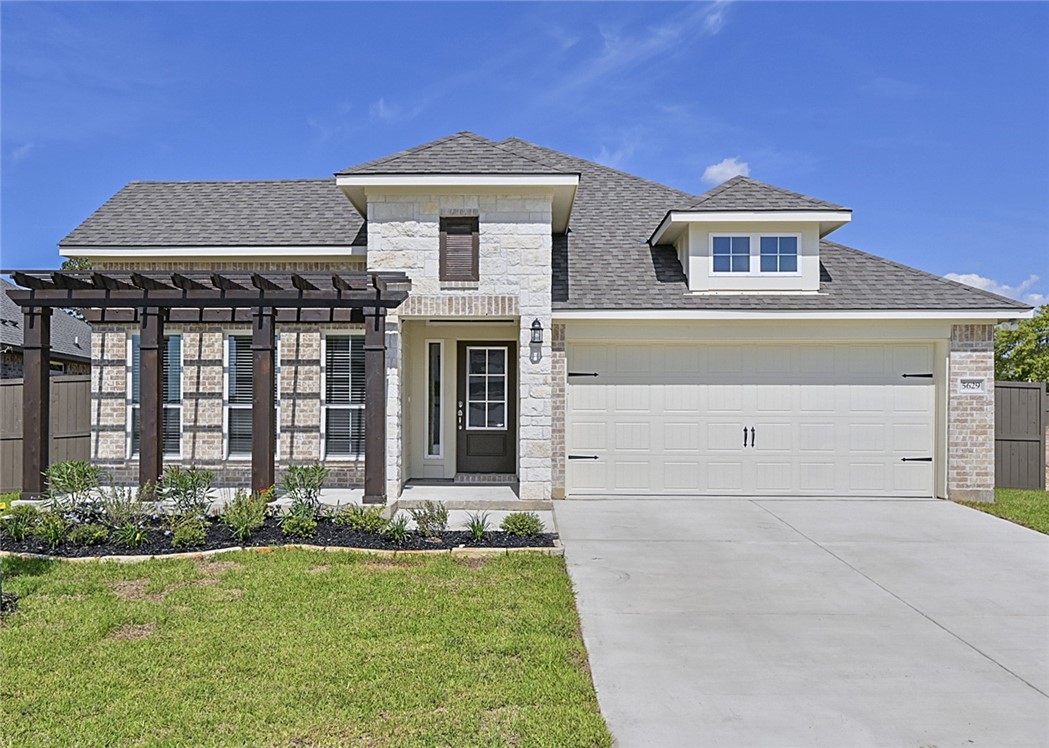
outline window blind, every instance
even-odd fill
[[[364,453],[364,341],[361,335],[331,335],[326,338],[325,369],[325,454],[335,456],[356,456]]]

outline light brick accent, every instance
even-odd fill
[[[948,458],[947,493],[949,499],[969,501],[994,501],[994,365],[992,325],[953,325],[951,336],[948,369]],[[960,379],[984,379],[984,393],[959,393]]]
[[[250,262],[234,261],[203,263],[192,263],[188,268],[185,262],[137,261],[92,261],[93,269],[100,271],[133,271],[144,272],[148,271],[171,272],[190,270],[210,271],[270,272],[288,272],[363,271],[365,264],[364,257],[348,257],[343,260],[331,262],[261,261]]]
[[[552,413],[551,436],[552,462],[552,499],[562,499],[566,497],[566,408],[567,372],[566,330],[564,324],[554,324],[551,331],[552,343],[551,368],[552,382]]]
[[[467,295],[460,292],[450,292],[442,295],[411,295],[408,299],[396,312],[399,317],[421,316],[426,317],[454,317],[458,316],[475,317],[517,317],[520,313],[517,296],[511,295],[476,294]]]

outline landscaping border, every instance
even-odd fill
[[[12,551],[0,551],[0,558],[5,557],[69,562],[73,563],[96,562],[135,563],[156,559],[198,559],[238,551],[250,551],[260,553],[269,553],[283,549],[294,549],[327,552],[351,552],[391,557],[398,556],[422,556],[446,554],[466,558],[486,558],[525,552],[559,557],[564,555],[564,546],[555,538],[551,547],[518,547],[484,548],[457,547],[428,550],[397,550],[358,548],[343,546],[322,546],[307,544],[284,544],[276,546],[236,546],[211,550],[147,555],[114,555],[73,557]]]

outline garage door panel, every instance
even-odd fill
[[[860,495],[873,495],[885,493],[890,489],[891,485],[887,478],[886,474],[889,468],[882,462],[848,462],[848,485],[851,492]]]
[[[744,427],[742,421],[707,422],[706,429],[707,438],[706,449],[711,452],[721,452],[725,451],[736,452],[742,448],[744,436]]]
[[[681,422],[663,423],[663,450],[669,453],[676,452],[686,452],[697,453],[700,448],[700,426],[698,422]]]
[[[662,387],[664,402],[664,411],[668,413],[683,413],[698,414],[701,410],[701,386],[692,384],[667,384]]]
[[[882,385],[850,385],[848,389],[848,408],[850,412],[862,414],[869,413],[881,413],[888,410],[888,388]]]
[[[711,461],[706,464],[708,478],[707,487],[711,492],[740,492],[743,488],[743,463],[739,460],[734,461]]]
[[[755,487],[760,492],[781,493],[793,491],[792,478],[794,471],[793,463],[789,461],[772,461],[764,459],[757,459],[754,464],[755,480]]]
[[[837,465],[833,462],[810,462],[801,459],[797,464],[799,481],[798,488],[802,494],[833,492],[837,484],[836,479]]]
[[[804,453],[823,452],[834,452],[838,445],[837,424],[832,422],[811,422],[798,424],[797,450]]]
[[[744,389],[743,385],[734,384],[730,385],[706,385],[707,395],[707,410],[712,413],[743,413]]]
[[[853,453],[874,452],[883,452],[887,449],[886,426],[882,423],[853,423],[848,425],[848,443],[849,451]]]
[[[702,468],[698,461],[685,461],[667,460],[663,465],[664,489],[668,492],[688,493],[695,491],[697,486],[702,484],[701,478]]]
[[[653,406],[653,398],[656,388],[648,385],[640,384],[616,384],[614,388],[613,407],[619,412],[642,412],[647,413],[651,411]]]
[[[650,462],[645,460],[624,460],[616,462],[614,469],[615,490],[623,492],[642,492],[651,490],[652,466]]]
[[[608,445],[607,440],[608,424],[604,421],[575,421],[568,428],[568,442],[574,449],[583,450],[588,452],[597,451],[605,451]]]
[[[921,454],[909,456],[925,456],[930,454],[929,449],[932,439],[931,426],[926,423],[896,423],[891,426],[892,440],[892,451],[898,453],[909,452]]]
[[[932,462],[909,462],[905,463],[901,461],[892,466],[893,478],[893,487],[896,492],[906,494],[920,494],[924,486],[928,485],[932,479]]]
[[[651,451],[653,446],[651,440],[651,424],[644,422],[618,422],[613,425],[613,441],[611,449],[621,451]]]

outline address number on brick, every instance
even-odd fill
[[[985,390],[985,379],[960,379],[958,385],[958,392],[965,394],[982,394]]]

